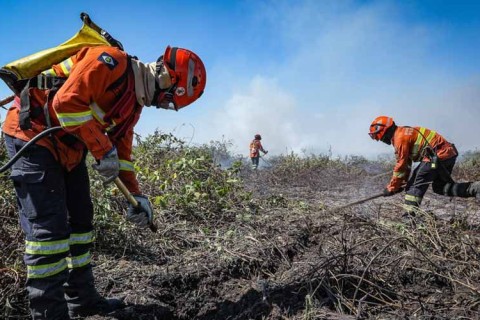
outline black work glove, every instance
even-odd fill
[[[398,190],[394,191],[389,191],[386,187],[383,191],[383,195],[384,197],[393,196],[395,194],[399,193],[403,191],[403,188],[399,188]]]
[[[128,207],[126,219],[140,227],[146,227],[152,223],[153,219],[153,210],[150,202],[146,196],[142,195],[132,195],[138,201],[138,206],[134,207],[131,203]]]

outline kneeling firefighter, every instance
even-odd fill
[[[384,191],[384,196],[390,196],[405,189],[405,206],[408,214],[414,215],[415,211],[420,205],[430,183],[434,192],[441,195],[463,197],[475,197],[480,191],[480,182],[471,182],[455,183],[451,176],[458,154],[456,147],[435,131],[422,127],[397,126],[392,118],[387,116],[379,116],[371,122],[369,134],[372,139],[383,142],[394,147],[397,161],[393,171],[393,176]],[[412,162],[419,162],[419,164],[410,176]]]
[[[30,140],[49,127],[62,126],[60,130],[40,140],[26,151],[12,167],[11,175],[18,199],[21,226],[26,236],[26,246],[24,261],[27,266],[27,279],[26,283],[32,319],[67,319],[101,313],[108,313],[124,306],[122,300],[102,298],[95,288],[91,264],[90,248],[93,240],[93,210],[87,168],[85,162],[86,155],[89,151],[97,162],[94,167],[107,184],[118,176],[139,203],[138,207],[129,206],[126,218],[144,228],[153,220],[153,212],[148,198],[142,195],[134,171],[131,157],[134,127],[139,119],[143,106],[153,106],[166,109],[178,110],[190,104],[200,97],[206,85],[206,70],[200,58],[190,50],[168,46],[161,57],[154,63],[143,63],[131,57],[118,46],[98,45],[93,47],[84,47],[68,58],[30,79],[22,90],[15,97],[13,104],[7,113],[3,128],[8,153],[11,158]]]

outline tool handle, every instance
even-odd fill
[[[139,203],[138,202],[126,187],[120,179],[119,177],[118,177],[114,179],[114,182],[117,187],[124,195],[127,199],[129,203],[133,205],[134,207],[138,207]],[[158,229],[156,225],[152,222],[150,224],[149,222],[149,227],[152,232],[157,232]]]
[[[14,100],[15,96],[16,95],[13,95],[9,96],[1,100],[0,101],[0,106],[3,106],[9,103]]]
[[[327,211],[329,212],[334,212],[345,209],[349,207],[369,201],[383,196],[383,192],[360,200],[338,207],[337,207]]]

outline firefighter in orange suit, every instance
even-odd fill
[[[254,138],[250,144],[250,156],[252,164],[252,169],[256,170],[258,168],[260,155],[260,151],[267,155],[268,151],[265,151],[261,143],[262,138],[260,134],[255,134]]]
[[[11,158],[28,141],[48,127],[61,126],[62,130],[56,132],[48,138],[43,138],[27,150],[12,167],[11,178],[14,183],[19,205],[21,226],[26,236],[26,248],[24,259],[27,266],[27,280],[26,285],[33,319],[66,319],[100,313],[108,313],[123,306],[123,301],[116,299],[106,299],[100,296],[94,286],[89,249],[93,240],[93,207],[89,192],[89,180],[84,158],[89,151],[96,161],[94,167],[107,184],[118,176],[141,205],[135,208],[130,205],[127,211],[127,219],[144,228],[154,219],[149,199],[142,195],[135,175],[131,157],[134,127],[144,106],[176,110],[185,107],[200,97],[206,85],[206,72],[200,57],[187,49],[167,47],[164,53],[156,62],[147,64],[134,59],[118,48],[107,46],[82,48],[73,56],[32,78],[8,111],[3,127],[7,150]]]
[[[473,182],[455,183],[451,176],[458,154],[456,147],[435,131],[422,127],[397,126],[392,118],[387,116],[379,116],[371,123],[369,134],[372,139],[383,142],[394,147],[397,162],[393,170],[393,176],[384,191],[384,196],[390,196],[405,189],[405,206],[409,215],[414,215],[415,211],[420,205],[429,185],[432,184],[432,188],[435,193],[446,196],[475,197],[480,189],[480,182]],[[411,167],[414,161],[419,163],[410,176]]]

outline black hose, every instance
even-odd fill
[[[25,151],[25,150],[33,144],[47,135],[51,133],[59,130],[63,128],[61,126],[57,126],[48,129],[40,133],[33,138],[29,141],[11,158],[5,165],[0,168],[0,173],[2,173],[10,168],[20,157]]]

